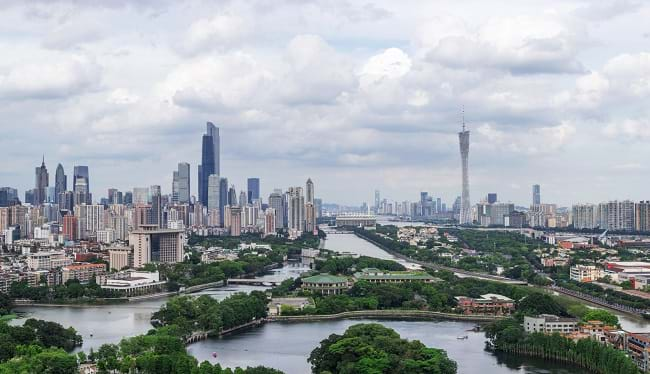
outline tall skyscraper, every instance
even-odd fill
[[[228,205],[233,206],[237,206],[238,204],[236,190],[234,185],[231,185],[231,186],[228,191]]]
[[[73,186],[75,193],[76,191],[77,182],[79,178],[83,178],[85,182],[86,189],[86,193],[90,193],[89,177],[89,173],[88,166],[74,166],[73,181]]]
[[[228,179],[224,177],[221,177],[219,187],[219,199],[220,221],[220,226],[223,227],[224,223],[224,212],[225,206],[229,204],[228,199]]]
[[[209,176],[213,174],[220,175],[220,139],[219,130],[212,122],[207,122],[206,127],[206,134],[203,135],[202,140],[202,152],[201,165],[198,166],[199,182],[199,200],[203,205],[207,205],[208,195],[208,182]]]
[[[172,195],[172,202],[177,203],[186,204],[190,202],[190,167],[189,163],[182,162],[178,164],[178,170],[173,172]]]
[[[260,195],[260,179],[258,178],[248,178],[247,183],[248,190],[247,191],[247,199],[249,204],[252,204],[253,200],[259,199]]]
[[[285,228],[285,222],[284,218],[285,214],[284,203],[284,199],[282,191],[277,189],[272,193],[270,194],[268,203],[270,208],[273,209],[275,216],[275,228]]]
[[[497,193],[488,193],[487,198],[487,200],[488,204],[492,204],[497,202]]]
[[[150,187],[151,212],[151,220],[149,223],[158,227],[163,227],[162,216],[162,199],[160,186],[154,185]]]
[[[377,214],[379,213],[380,203],[380,192],[379,190],[375,190],[374,194],[375,206],[374,204],[375,213]]]
[[[209,176],[208,185],[208,202],[207,209],[208,207],[208,212],[212,214],[213,211],[220,211],[220,179],[219,175],[213,174]]]
[[[469,148],[470,132],[465,129],[464,114],[463,115],[462,131],[458,133],[460,149],[462,169],[462,182],[461,205],[459,221],[460,225],[467,224],[471,224],[472,222],[471,212],[469,177],[468,164]]]
[[[310,177],[307,181],[306,184],[306,203],[314,203],[314,185]]]
[[[65,175],[63,166],[59,163],[56,170],[55,177],[55,193],[57,201],[57,203],[60,203],[59,198],[59,197],[61,193],[66,191],[67,189],[67,175]]]
[[[540,205],[541,203],[541,196],[540,185],[536,184],[532,186],[532,204],[535,205]]]
[[[42,165],[35,168],[35,180],[34,201],[34,205],[39,205],[45,202],[47,197],[47,188],[49,185],[49,175],[46,167],[44,163],[44,157],[43,155]]]
[[[304,198],[303,194],[302,187],[290,187],[288,190],[288,229],[295,230],[301,232],[305,231],[305,227]]]
[[[247,202],[247,194],[242,190],[241,192],[240,190],[239,201],[239,206],[242,207],[246,206]]]

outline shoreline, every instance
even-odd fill
[[[267,322],[313,322],[342,319],[375,318],[401,320],[446,320],[476,322],[489,322],[505,318],[508,316],[492,315],[466,315],[450,313],[430,311],[414,310],[387,309],[385,310],[369,310],[351,311],[332,314],[307,315],[291,316],[274,316],[265,318]]]

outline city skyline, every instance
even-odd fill
[[[198,3],[190,9],[166,2],[131,5],[126,1],[112,7],[92,7],[62,2],[8,5],[1,17],[7,31],[0,39],[13,50],[0,71],[0,113],[3,119],[1,146],[6,152],[0,182],[23,191],[33,187],[33,170],[43,152],[51,175],[61,162],[70,178],[75,164],[91,167],[91,193],[158,183],[168,194],[177,162],[188,162],[192,169],[191,195],[197,195],[198,179],[194,176],[200,161],[199,125],[212,120],[229,140],[222,145],[221,172],[241,189],[250,176],[260,177],[263,197],[286,180],[304,180],[309,177],[319,180],[319,195],[327,201],[349,204],[372,203],[374,188],[393,200],[416,199],[420,191],[428,191],[450,203],[460,194],[456,132],[458,107],[465,105],[472,135],[471,180],[473,197],[496,191],[504,200],[528,205],[532,183],[544,188],[544,200],[567,206],[575,202],[596,202],[617,199],[644,200],[645,192],[647,124],[647,74],[650,64],[646,50],[648,5],[634,1],[591,4],[579,1],[516,2],[506,6],[444,2],[425,4],[379,2],[367,7],[354,3],[327,7],[317,3],[264,5],[236,1],[225,4]],[[305,22],[276,22],[269,19],[297,19]],[[591,189],[577,188],[588,179]],[[615,37],[625,33],[625,44]],[[109,24],[123,25],[114,30]]]

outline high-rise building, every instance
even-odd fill
[[[214,211],[219,212],[220,210],[220,201],[221,203],[220,194],[220,179],[219,175],[213,174],[209,176],[208,183],[208,203],[207,207],[209,213]]]
[[[472,223],[470,197],[469,174],[468,165],[470,132],[465,129],[464,114],[463,115],[462,131],[458,133],[460,149],[462,170],[462,187],[461,202],[459,222],[462,225]]]
[[[247,191],[247,200],[249,204],[253,204],[253,200],[258,200],[260,197],[260,179],[258,178],[248,178],[247,183],[248,190]]]
[[[198,166],[199,182],[199,200],[203,205],[207,205],[208,201],[208,182],[209,176],[213,174],[220,175],[220,141],[219,128],[215,127],[213,123],[207,121],[206,128],[206,134],[203,135],[202,140],[202,155],[201,159],[202,163]]]
[[[317,219],[322,217],[322,199],[318,198],[315,198],[314,201],[314,205],[316,213],[316,217]],[[363,211],[365,212],[367,209]]]
[[[488,193],[487,198],[487,200],[488,204],[492,204],[497,202],[497,193]]]
[[[269,199],[269,208],[273,209],[275,216],[275,225],[274,223],[275,228],[285,228],[284,211],[284,198],[281,190],[274,190],[274,192],[270,194]]]
[[[274,235],[276,232],[276,213],[273,208],[267,208],[264,214],[264,236]]]
[[[154,262],[159,263],[175,263],[183,261],[183,252],[184,230],[161,229],[153,225],[142,225],[139,229],[132,231],[129,235],[129,245],[133,247],[133,267],[139,268],[148,263]]]
[[[73,181],[73,186],[75,193],[77,186],[77,182],[79,178],[83,178],[85,182],[84,184],[86,189],[86,193],[90,193],[89,177],[89,173],[88,166],[74,166]]]
[[[178,170],[173,172],[172,195],[172,202],[177,203],[186,204],[190,202],[190,167],[189,163],[182,162],[178,164]]]
[[[611,201],[607,203],[607,225],[606,229],[614,231],[633,231],[635,227],[635,209],[634,202],[627,200],[623,201]]]
[[[375,190],[374,194],[374,198],[375,202],[374,209],[376,214],[379,214],[380,202],[380,192],[379,190]]]
[[[229,204],[228,199],[228,179],[224,177],[220,177],[219,196],[220,223],[220,226],[223,227],[224,223],[224,212],[225,206]]]
[[[232,236],[241,236],[242,219],[241,221],[242,212],[242,208],[240,207],[234,206],[230,208],[230,222],[229,220],[230,234]]]
[[[73,241],[77,240],[78,230],[78,219],[75,215],[68,214],[63,217],[63,232],[64,240],[69,241]]]
[[[133,205],[147,205],[149,200],[149,189],[145,187],[135,187],[133,190],[132,201]]]
[[[44,203],[47,199],[47,188],[49,185],[49,175],[46,167],[44,161],[44,156],[43,158],[41,166],[35,168],[35,178],[34,201],[34,205],[39,205]]]
[[[536,184],[532,186],[532,203],[533,205],[537,205],[541,204],[541,190],[540,185]]]
[[[240,192],[238,204],[240,207],[244,207],[247,203],[247,194],[243,190],[241,191]]]
[[[572,206],[572,216],[571,216],[574,229],[593,229],[598,227],[597,216],[597,206],[590,204],[576,204]]]
[[[228,194],[228,205],[233,206],[237,206],[238,204],[236,190],[233,184],[229,187]]]
[[[650,231],[650,201],[641,201],[635,204],[635,231],[639,231],[646,232]]]
[[[314,185],[310,177],[307,181],[306,184],[306,188],[305,193],[306,203],[314,203]]]
[[[151,212],[151,219],[150,224],[155,225],[160,228],[164,227],[163,220],[163,208],[161,192],[160,186],[155,185],[150,187]]]
[[[56,170],[55,177],[55,193],[57,201],[55,202],[60,203],[60,201],[58,200],[61,193],[66,191],[67,189],[67,175],[65,175],[63,166],[59,163]]]
[[[303,197],[302,187],[290,187],[287,192],[288,194],[288,229],[300,232],[305,232],[304,207],[304,195]]]

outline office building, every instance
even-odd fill
[[[469,175],[468,164],[470,132],[465,129],[464,114],[463,117],[462,131],[458,133],[461,157],[462,175],[462,186],[461,201],[459,223],[462,225],[472,224],[470,196]]]
[[[132,231],[129,235],[129,244],[133,249],[133,262],[135,268],[139,268],[148,263],[154,262],[159,263],[175,263],[183,261],[184,230],[161,229],[154,225],[143,225],[136,230]]]
[[[284,196],[281,190],[275,190],[270,194],[269,199],[269,207],[273,209],[275,216],[275,228],[284,228],[285,226],[284,214],[285,209]]]
[[[208,203],[208,182],[209,176],[215,174],[220,176],[220,141],[219,128],[215,127],[213,123],[207,121],[206,128],[206,134],[203,135],[202,140],[202,150],[201,165],[198,166],[199,186],[199,201],[206,207]]]
[[[175,203],[188,204],[190,201],[190,167],[189,163],[182,162],[178,163],[177,170],[173,172],[172,195],[172,202]]]
[[[305,196],[305,202],[308,203],[314,203],[314,184],[311,179],[309,177],[306,183]]]
[[[220,204],[221,200],[220,196],[221,182],[220,176],[215,174],[211,174],[208,179],[208,205],[207,203],[208,212],[216,211],[218,214],[220,211]]]
[[[318,219],[322,217],[322,199],[318,198],[315,198],[314,201],[314,205],[316,213],[316,218]],[[367,209],[363,210],[366,211],[367,211]]]
[[[160,186],[156,185],[150,186],[150,197],[149,197],[151,205],[151,218],[148,224],[152,224],[158,226],[159,228],[164,227],[163,218],[163,205]]]
[[[224,212],[225,206],[229,204],[228,199],[228,179],[224,177],[220,177],[219,194],[219,198],[220,226],[223,227],[224,219]]]
[[[532,205],[540,205],[541,203],[541,192],[540,185],[536,184],[532,186]]]
[[[497,193],[488,193],[487,198],[487,200],[488,204],[492,204],[497,202]]]
[[[232,206],[234,207],[230,207],[230,217],[229,221],[230,235],[233,236],[241,236],[242,218],[242,208],[237,206]]]
[[[110,269],[114,270],[119,271],[123,269],[133,267],[133,249],[129,247],[108,247],[109,259],[109,263]]]
[[[133,189],[132,200],[133,205],[147,205],[149,201],[149,189],[145,187],[136,187]]]
[[[67,192],[67,176],[64,171],[63,165],[59,163],[56,170],[55,177],[55,195],[56,201],[59,205],[61,203],[60,198],[62,193]]]
[[[380,203],[381,202],[380,197],[380,192],[379,190],[375,190],[374,195],[374,204],[375,202],[374,209],[376,214],[378,214],[379,213]]]
[[[82,184],[86,187],[85,193],[90,193],[89,174],[88,166],[74,166],[73,179],[73,186],[75,193],[77,186],[77,182],[79,179],[83,179],[84,183]]]
[[[302,187],[290,187],[287,192],[288,194],[288,228],[295,231],[300,232],[305,232],[304,207],[304,198],[302,190]]]
[[[43,158],[41,166],[35,168],[35,186],[33,198],[33,204],[38,205],[43,204],[47,199],[47,188],[49,185],[49,175],[46,167],[44,163],[44,156]]]
[[[252,204],[254,200],[259,200],[260,196],[260,179],[258,178],[248,178],[247,183],[247,203]]]

